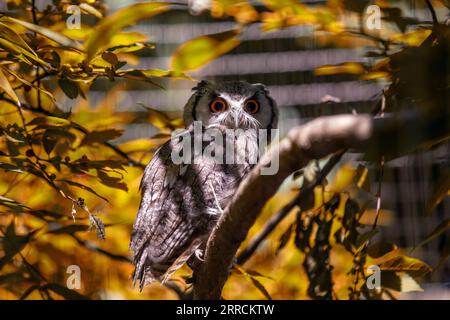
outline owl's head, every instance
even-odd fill
[[[278,120],[278,110],[275,102],[264,85],[260,84],[250,84],[244,81],[213,82],[202,80],[191,90],[195,91],[185,106],[184,111],[184,119],[186,127],[190,125],[193,121],[201,121],[203,126],[207,127],[213,125],[221,125],[231,129],[276,129]]]

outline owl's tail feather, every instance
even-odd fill
[[[147,258],[147,250],[140,250],[141,252],[135,256],[134,262],[135,266],[135,270],[133,274],[133,287],[139,279],[140,292],[144,287],[156,281],[160,282],[163,284],[170,279],[171,275],[183,265],[195,252],[202,244],[204,240],[201,236],[194,240],[189,247],[180,254],[175,260],[167,261],[167,264],[149,265]]]
[[[145,285],[149,284],[154,281],[158,279],[157,278],[149,274],[148,273],[146,269],[148,269],[146,265],[147,255],[147,250],[145,250],[139,249],[140,252],[135,255],[134,259],[135,269],[133,273],[133,285],[134,287],[138,279],[139,280],[139,284],[140,290],[141,292]]]
[[[162,276],[162,278],[161,283],[165,284],[166,281],[170,279],[171,275],[188,261],[189,259],[201,245],[203,242],[203,238],[196,238],[192,243],[172,264]]]

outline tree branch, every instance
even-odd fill
[[[342,157],[346,150],[341,150],[333,155],[327,162],[323,168],[314,180],[301,189],[297,196],[275,214],[267,223],[264,228],[252,241],[247,248],[240,253],[237,258],[237,263],[240,265],[244,264],[252,256],[259,246],[270,234],[281,221],[298,205],[312,192],[317,185],[321,184],[326,177]]]
[[[431,0],[427,0],[425,1],[428,8],[432,17],[433,23],[435,25],[439,24],[438,23],[438,21],[436,13],[430,1]]]
[[[276,150],[267,153],[243,181],[220,218],[209,239],[205,254],[205,261],[194,271],[194,299],[219,299],[237,250],[261,211],[267,200],[273,196],[281,184],[291,173],[300,169],[313,159],[318,159],[343,149],[352,148],[366,153],[370,156],[379,158],[381,154],[397,155],[414,148],[426,141],[447,135],[450,131],[448,114],[427,114],[409,111],[394,117],[374,119],[368,115],[343,115],[323,117],[314,120],[303,126],[293,128],[285,139],[281,141]],[[260,175],[262,168],[267,167],[271,162],[279,159],[279,171],[274,175]]]

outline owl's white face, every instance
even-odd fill
[[[213,125],[221,125],[231,129],[273,129],[277,127],[278,114],[277,107],[275,103],[264,86],[260,84],[251,84],[241,81],[215,83],[207,81],[201,81],[198,86],[192,89],[196,91],[189,100],[185,107],[184,116],[186,126],[188,126],[194,121],[201,121],[205,127]]]

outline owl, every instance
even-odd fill
[[[275,102],[264,85],[237,81],[221,82],[201,81],[192,90],[194,91],[184,108],[184,120],[186,128],[183,132],[176,135],[158,149],[145,169],[140,188],[142,193],[141,201],[131,236],[130,248],[133,252],[133,262],[135,266],[132,283],[139,281],[141,290],[146,285],[154,281],[164,282],[194,254],[201,259],[201,255],[212,229],[242,180],[255,164],[250,157],[261,153],[256,132],[260,129],[275,129],[278,121],[278,110]],[[183,138],[192,137],[191,141],[196,141],[195,126],[200,124],[202,135],[209,129],[216,129],[224,139],[232,144],[233,160],[239,154],[242,161],[217,161],[217,156],[226,157],[230,153],[223,143],[216,142],[221,139],[201,139],[200,151],[212,148],[214,157],[205,156],[202,152],[194,152],[181,163],[174,161],[173,155],[185,152]]]

